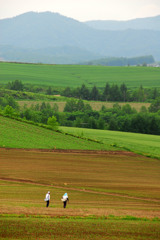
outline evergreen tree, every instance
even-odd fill
[[[103,100],[105,101],[109,101],[110,97],[110,87],[109,83],[106,83],[106,84],[103,94]]]
[[[82,99],[88,100],[89,98],[89,91],[84,84],[83,84],[80,89],[80,95]]]
[[[96,86],[94,86],[91,91],[90,95],[90,99],[93,100],[99,100],[99,92]]]
[[[125,84],[123,83],[120,87],[120,89],[123,101],[125,102],[126,101],[127,93],[127,88]]]
[[[20,80],[16,80],[14,81],[10,82],[12,83],[9,82],[7,86],[7,88],[11,89],[12,90],[24,91],[23,90],[24,87],[21,81]]]
[[[151,112],[158,112],[160,109],[160,97],[156,99],[155,99],[153,103],[150,105],[149,110]]]

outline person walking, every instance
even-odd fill
[[[63,207],[66,208],[67,204],[67,202],[69,202],[68,194],[66,193],[65,193],[62,198],[63,199],[61,199],[63,203]]]
[[[48,193],[46,195],[45,199],[46,203],[46,207],[49,207],[50,199],[50,191],[48,191]]]

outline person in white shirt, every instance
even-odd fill
[[[46,203],[46,207],[49,207],[50,197],[50,191],[48,191],[48,193],[46,195],[45,199]]]
[[[66,193],[65,193],[62,198],[63,199],[61,199],[63,203],[63,207],[66,208],[67,202],[68,201],[69,202],[68,194]]]

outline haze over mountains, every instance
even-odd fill
[[[135,57],[148,55],[152,55],[156,61],[160,61],[160,16],[151,18],[137,19],[136,20],[119,22],[115,21],[99,21],[81,22],[61,15],[57,13],[45,12],[41,13],[29,12],[13,18],[0,20],[0,59],[8,61],[36,62],[49,63],[60,63],[71,64],[108,57]]]
[[[139,18],[135,19],[126,21],[119,21],[105,20],[101,20],[87,21],[86,23],[87,25],[96,29],[103,30],[114,30],[119,31],[128,29],[143,30],[151,30],[160,31],[160,16],[155,16],[157,17]]]

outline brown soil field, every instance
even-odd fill
[[[91,215],[102,216],[113,215],[117,216],[128,215],[140,217],[160,217],[160,160],[148,158],[128,152],[75,151],[51,150],[6,149],[0,148],[0,164],[1,168],[0,175],[0,213],[17,214],[64,216],[87,216]],[[61,197],[67,191],[70,200],[65,211],[62,207]],[[49,189],[51,193],[51,198],[50,207],[46,210],[44,200],[45,194]]]

